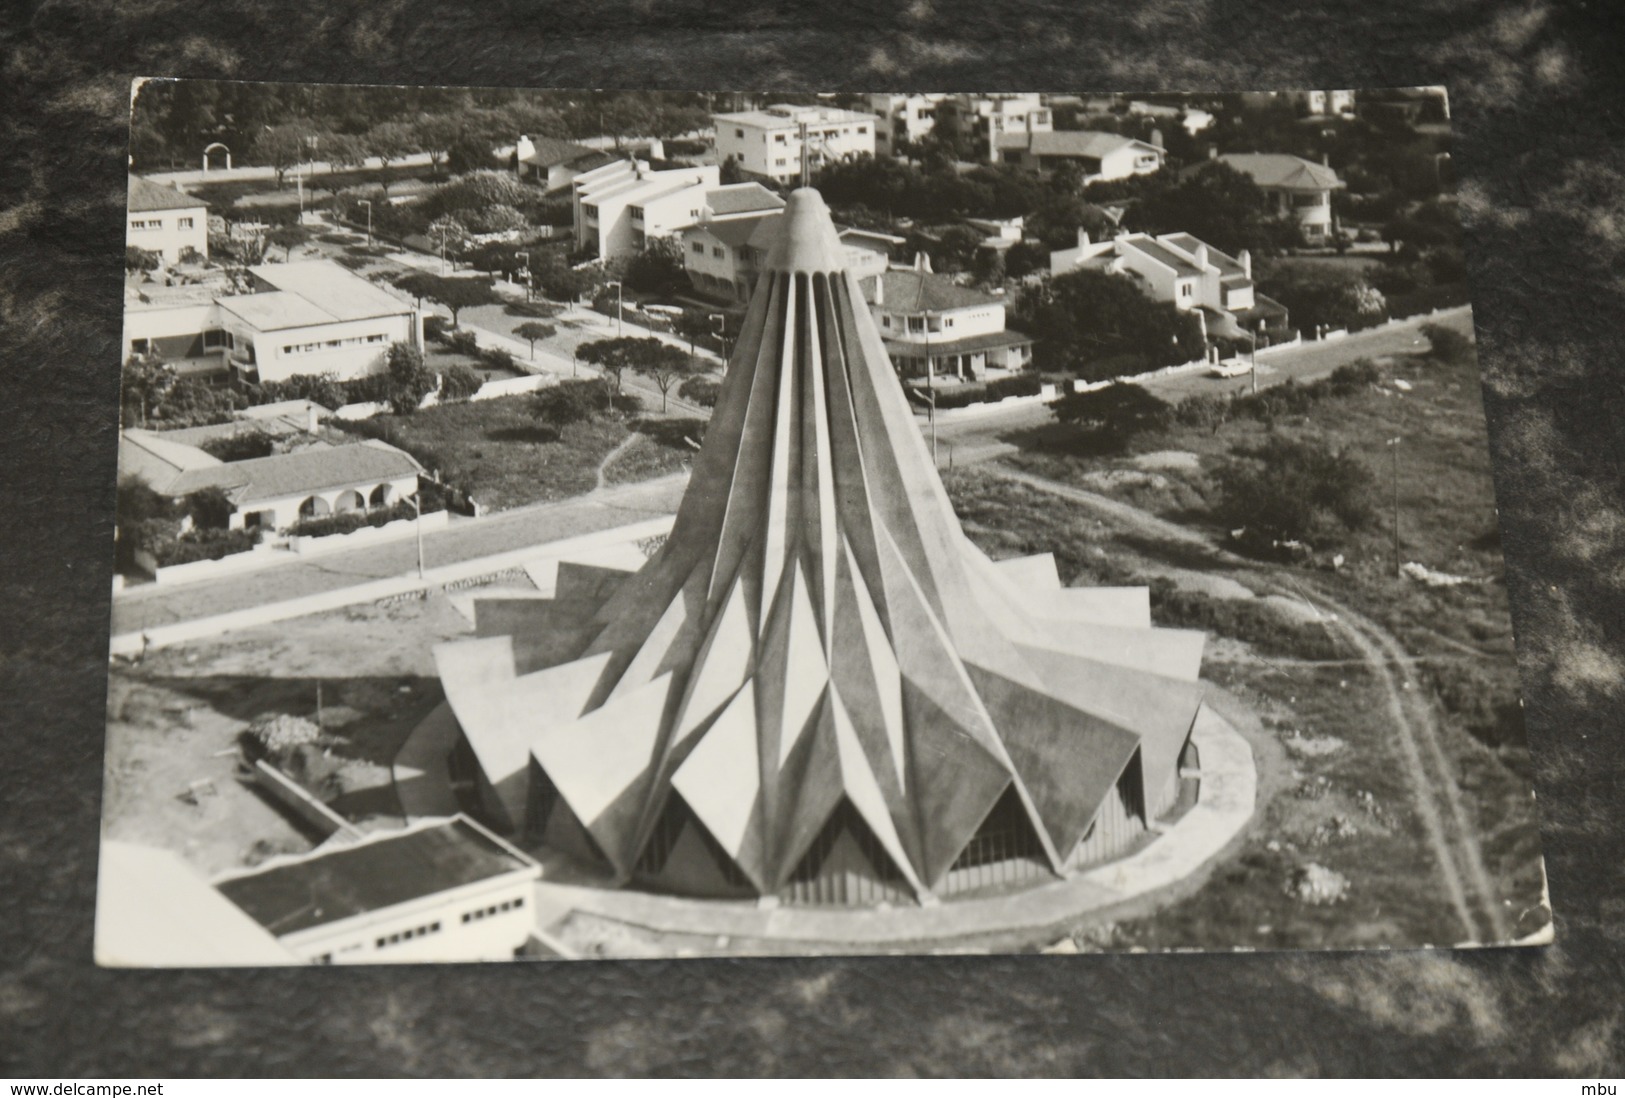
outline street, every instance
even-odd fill
[[[113,600],[112,633],[116,635],[318,593],[400,575],[415,574],[417,563],[416,539],[404,539],[277,565],[258,571],[180,586],[145,585],[126,589]],[[432,568],[609,529],[673,513],[687,484],[686,472],[652,480],[607,488],[579,497],[512,510],[477,519],[458,519],[443,530],[424,535],[425,564]]]
[[[1464,306],[1431,316],[1425,315],[1329,341],[1313,343],[1277,352],[1259,363],[1257,382],[1260,390],[1292,379],[1302,384],[1328,375],[1336,368],[1360,359],[1409,354],[1426,349],[1426,339],[1419,333],[1423,324],[1438,323],[1472,336],[1471,308]],[[1048,404],[1033,404],[937,424],[938,467],[982,462],[1016,451],[1019,447],[1010,440],[1022,433],[1056,422]],[[1203,372],[1146,379],[1136,384],[1174,404],[1190,396],[1203,394],[1218,395],[1252,391],[1253,379],[1249,376],[1218,380]],[[924,417],[920,416],[922,429],[930,433]]]

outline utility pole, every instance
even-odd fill
[[[1399,524],[1399,447],[1402,441],[1402,437],[1394,437],[1385,442],[1392,451],[1392,522],[1394,567],[1396,578],[1402,577],[1400,529]]]
[[[1251,366],[1250,370],[1252,394],[1255,398],[1258,394],[1258,380],[1256,356],[1257,348],[1258,333],[1255,328],[1251,333]]]
[[[800,147],[800,188],[806,188],[810,186],[810,157],[808,145],[809,137],[809,126],[807,122],[803,121],[798,124],[798,131]]]
[[[624,337],[623,316],[624,318],[623,287],[620,281],[605,284],[606,288],[611,284],[617,289],[617,303],[616,316],[617,338]]]
[[[425,580],[425,564],[423,535],[421,523],[422,518],[421,505],[417,493],[406,498],[414,507],[416,517],[415,523],[418,579]]]
[[[930,322],[931,316],[929,308],[924,314],[925,336],[924,346],[929,410],[928,419],[931,441],[931,449],[934,469],[937,461],[937,436],[935,424],[935,411],[934,370],[930,350]],[[921,271],[920,278],[926,278],[925,274]]]
[[[371,200],[358,200],[358,204],[364,205],[367,209],[367,243],[370,249],[373,243],[372,226],[372,208],[373,204]]]

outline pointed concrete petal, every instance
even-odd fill
[[[756,740],[754,691],[748,682],[695,745],[670,782],[717,842],[759,889],[764,887],[763,849],[759,804],[759,763]]]

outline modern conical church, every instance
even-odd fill
[[[1179,772],[1200,702],[1201,633],[1152,628],[1146,589],[1063,589],[1050,555],[992,562],[962,533],[818,192],[801,188],[790,197],[670,537],[638,572],[562,564],[552,599],[485,599],[476,604],[476,637],[435,651],[462,757],[488,820],[600,868],[617,885],[688,895],[847,905],[926,903],[973,890],[1041,882],[1128,852],[1193,793]]]

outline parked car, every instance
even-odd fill
[[[1220,378],[1231,378],[1244,376],[1252,372],[1253,367],[1251,363],[1245,360],[1237,359],[1218,363],[1209,373],[1209,377]]]

